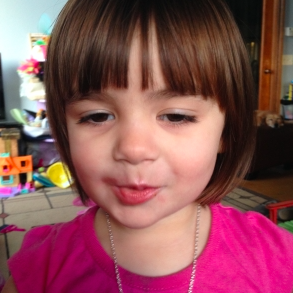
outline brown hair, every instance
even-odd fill
[[[76,175],[70,154],[64,107],[82,95],[106,88],[110,85],[120,88],[126,88],[128,84],[128,72],[129,54],[134,32],[139,29],[142,48],[142,89],[147,88],[151,82],[150,57],[148,47],[151,28],[155,27],[157,38],[159,55],[163,74],[167,87],[178,92],[202,95],[216,99],[221,109],[225,114],[225,124],[222,136],[222,152],[218,157],[214,171],[209,183],[199,200],[203,205],[217,202],[228,192],[234,188],[238,178],[242,178],[248,169],[254,144],[253,115],[253,102],[254,88],[246,50],[237,27],[226,4],[221,0],[74,0],[69,0],[59,15],[51,37],[45,70],[45,77],[48,115],[53,135],[62,158],[75,179],[77,189],[82,199],[86,201],[87,197]]]

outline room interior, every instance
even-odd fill
[[[247,7],[254,12],[243,16],[245,24],[239,15],[235,17],[242,29],[250,55],[258,97],[255,101],[256,109],[269,110],[282,113],[280,99],[287,94],[290,81],[293,77],[293,37],[284,35],[284,27],[293,27],[293,19],[288,16],[293,13],[293,2],[288,0],[240,1],[227,1],[233,11],[246,11]],[[5,118],[0,121],[4,123],[14,121],[10,114],[10,109],[17,108],[29,109],[33,111],[37,111],[37,102],[19,98],[19,77],[16,70],[20,63],[29,56],[29,48],[27,37],[29,33],[38,32],[38,22],[42,13],[48,13],[53,21],[67,0],[52,3],[35,0],[23,1],[27,4],[14,0],[0,2],[0,30],[0,34],[3,40],[0,44],[3,90],[3,99],[0,103]],[[286,138],[292,133],[293,121],[287,120],[285,127],[289,129],[281,146],[275,147],[267,155],[266,150],[270,148],[263,144],[259,152],[266,157],[266,163],[274,158],[276,153],[282,154],[282,159],[269,165],[254,170],[253,178],[247,178],[240,183],[240,189],[235,190],[223,203],[237,208],[244,211],[253,209],[260,205],[273,200],[281,202],[293,199],[293,151],[288,152],[288,148],[293,139],[293,135],[289,143]],[[40,188],[36,192],[18,197],[1,199],[0,226],[6,224],[16,225],[20,229],[29,229],[34,226],[45,224],[53,224],[60,221],[68,221],[86,208],[72,205],[76,195],[70,188],[63,189],[56,188]],[[19,248],[22,239],[25,231],[16,231],[0,235],[0,270],[6,279],[8,275],[6,259]],[[275,39],[265,39],[264,34],[274,28],[275,33]],[[10,19],[8,11],[15,11],[14,21]],[[292,56],[292,62],[282,62],[284,57]],[[268,129],[277,133],[280,129]],[[269,19],[261,18],[264,13]],[[17,39],[17,47],[13,40]],[[271,61],[269,68],[267,59]],[[275,24],[275,28],[270,27]],[[281,37],[281,41],[276,40]],[[23,14],[24,9],[27,13]],[[283,150],[284,145],[287,149]]]
[[[286,169],[282,166],[278,166],[271,168],[267,169],[260,172],[256,178],[252,180],[243,180],[240,185],[243,188],[260,194],[265,195],[270,198],[279,201],[287,201],[293,199],[293,169]]]

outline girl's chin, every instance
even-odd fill
[[[151,209],[146,208],[142,208],[141,206],[128,205],[128,206],[124,205],[124,206],[115,207],[111,206],[106,209],[111,218],[111,222],[115,222],[118,226],[122,225],[124,227],[131,229],[142,229],[150,227],[154,225],[162,219],[165,216],[162,214],[153,213]]]

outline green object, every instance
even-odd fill
[[[45,171],[45,168],[44,167],[40,167],[39,169],[38,167],[38,172],[40,173]]]
[[[293,234],[293,220],[289,221],[287,221],[283,223],[279,223],[278,226],[282,227],[290,232],[292,232]]]
[[[27,121],[24,118],[21,110],[19,109],[18,109],[14,108],[16,109],[11,109],[10,112],[12,117],[18,122],[22,124],[27,125]]]

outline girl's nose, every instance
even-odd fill
[[[154,131],[146,126],[138,125],[134,125],[123,128],[120,128],[117,135],[116,135],[114,148],[113,151],[113,156],[115,160],[120,161],[124,161],[129,163],[135,165],[139,164],[145,161],[153,161],[157,159],[159,152],[159,148],[156,139]]]

